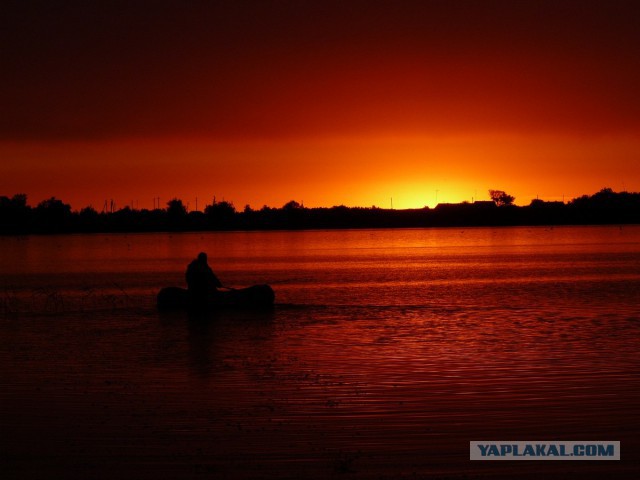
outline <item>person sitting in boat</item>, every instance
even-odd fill
[[[208,297],[216,292],[218,288],[222,288],[223,286],[208,264],[206,252],[201,252],[188,266],[185,275],[189,293],[195,302],[200,303],[206,303]]]

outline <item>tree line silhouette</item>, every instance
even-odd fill
[[[265,206],[256,211],[248,206],[239,212],[231,202],[215,200],[202,211],[189,211],[181,199],[174,198],[167,203],[166,208],[134,209],[128,206],[117,210],[99,212],[90,206],[74,212],[71,206],[54,197],[41,202],[35,207],[28,206],[26,194],[17,194],[12,197],[0,196],[0,234],[125,232],[248,230],[427,227],[446,226],[473,226],[619,224],[640,223],[640,193],[616,192],[609,188],[605,188],[593,195],[584,195],[566,203],[534,200],[527,206],[514,206],[514,197],[501,190],[490,190],[491,201],[451,204],[440,204],[434,208],[396,210],[373,207],[368,208],[343,206],[308,208],[293,200],[279,208]]]

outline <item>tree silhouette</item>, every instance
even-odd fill
[[[31,210],[27,205],[27,194],[17,194],[10,198],[3,196],[0,197],[0,232],[19,232],[28,230],[31,214]]]
[[[204,212],[213,228],[219,229],[222,228],[229,228],[233,226],[236,215],[236,211],[235,207],[232,203],[225,201],[217,202],[214,198],[214,202],[210,205],[206,205]]]
[[[499,190],[489,190],[489,194],[492,201],[494,201],[496,205],[500,207],[503,206],[508,206],[513,204],[515,197],[508,195],[505,191]]]
[[[167,220],[169,228],[173,230],[181,230],[186,228],[187,218],[187,210],[181,199],[174,198],[167,203]]]
[[[167,212],[169,217],[180,218],[186,216],[187,212],[186,208],[182,200],[175,198],[166,203],[168,207]]]
[[[301,204],[294,200],[291,200],[282,207],[282,210],[287,211],[293,211],[298,210],[304,208]]]
[[[69,228],[73,217],[71,210],[71,206],[52,196],[51,198],[43,201],[38,204],[35,210],[35,216],[38,227],[45,231],[58,232],[64,231]]]

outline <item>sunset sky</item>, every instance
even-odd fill
[[[0,196],[26,193],[32,206],[53,195],[79,209],[90,204],[99,211],[106,200],[115,200],[118,207],[152,208],[158,196],[163,205],[174,196],[200,210],[214,198],[232,201],[238,207],[280,206],[293,199],[310,206],[374,206],[404,208],[488,198],[488,189],[502,189],[515,196],[517,204],[526,205],[533,199],[566,200],[606,188],[640,192],[640,4],[636,1],[378,1],[374,0],[184,1],[15,1],[3,2],[0,29]]]

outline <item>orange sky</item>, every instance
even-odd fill
[[[404,208],[486,198],[488,189],[505,189],[522,205],[537,197],[555,201],[595,192],[603,187],[640,192],[640,39],[636,2],[525,2],[323,1],[153,2],[153,10],[137,1],[98,6],[84,2],[9,2],[0,39],[7,48],[0,50],[0,196],[26,192],[32,205],[53,195],[79,208],[90,204],[99,210],[107,199],[118,204],[151,209],[154,199],[182,198],[193,209],[222,198],[242,207],[280,206],[293,198],[308,206],[359,205]]]

